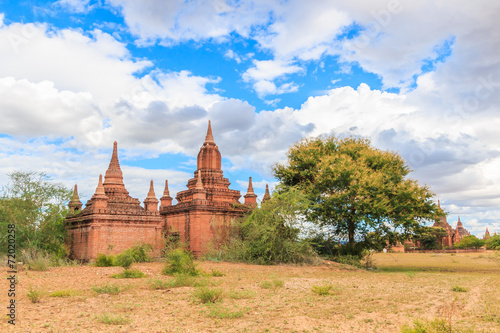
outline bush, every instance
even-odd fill
[[[223,292],[222,289],[217,288],[215,289],[211,289],[204,287],[195,290],[193,294],[194,298],[204,304],[207,303],[215,303],[221,300]]]
[[[114,274],[111,275],[111,277],[116,279],[131,278],[142,278],[146,276],[146,274],[138,270],[134,269],[125,269],[122,273]]]
[[[211,269],[211,271],[210,275],[214,277],[221,277],[225,276],[225,274],[219,270],[217,269]]]
[[[41,301],[41,297],[42,298],[44,293],[38,289],[31,287],[27,295],[27,296],[30,300],[33,303],[37,303]]]
[[[24,263],[29,270],[38,271],[44,271],[48,270],[52,263],[51,257],[44,251],[33,248],[27,248],[29,249],[24,249],[20,251],[19,260]]]
[[[490,237],[490,238],[485,241],[486,245],[486,248],[492,250],[500,250],[500,234],[497,234]]]
[[[333,288],[333,286],[331,285],[318,286],[314,285],[316,286],[312,286],[312,291],[317,294],[321,296],[325,296],[330,294],[330,292]]]
[[[458,286],[454,286],[451,290],[455,292],[467,292],[468,290],[466,288]]]
[[[176,249],[171,252],[167,254],[168,261],[162,271],[162,274],[167,275],[172,275],[176,273],[186,275],[193,276],[197,276],[201,273],[196,267],[194,262],[194,258],[192,254],[181,249]]]
[[[145,262],[150,262],[151,258],[150,253],[153,249],[152,245],[146,243],[140,244],[139,244],[132,247],[122,252],[128,254],[134,260],[132,261],[138,263]]]
[[[115,256],[111,255],[108,256],[104,254],[98,254],[95,264],[95,266],[100,267],[109,267],[114,266]]]
[[[120,266],[124,268],[126,270],[128,270],[134,262],[134,259],[132,255],[128,252],[124,251],[124,252],[116,256],[116,258],[114,262],[116,266]]]
[[[469,236],[467,236],[461,239],[459,243],[455,244],[454,243],[454,247],[460,249],[469,248],[473,248],[477,249],[485,245],[485,241],[482,240],[473,235]]]

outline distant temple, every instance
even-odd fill
[[[438,240],[439,244],[444,247],[451,247],[455,244],[459,242],[463,238],[472,235],[464,227],[462,222],[458,216],[457,226],[454,230],[447,221],[446,216],[443,216],[437,219],[433,225],[433,227],[440,227],[444,229],[447,233],[447,235],[439,239]],[[438,207],[442,211],[439,200],[438,203]]]
[[[221,168],[221,155],[212,135],[211,125],[209,120],[206,138],[200,150],[197,160],[197,170],[187,184],[188,189],[177,193],[177,204],[172,205],[173,198],[169,194],[168,181],[165,182],[165,189],[159,201],[155,194],[152,180],[143,208],[140,204],[139,200],[131,197],[125,187],[119,162],[116,141],[114,145],[111,160],[103,181],[101,175],[95,192],[82,211],[82,204],[78,196],[76,184],[69,206],[70,213],[65,221],[69,236],[68,241],[73,258],[85,260],[95,259],[99,253],[119,253],[126,249],[139,243],[147,243],[153,246],[155,255],[159,255],[167,237],[181,241],[196,255],[201,254],[212,239],[218,228],[231,224],[234,219],[242,216],[245,211],[257,206],[257,196],[253,190],[252,181],[250,176],[247,193],[244,197],[244,204],[239,203],[240,191],[229,189],[230,181],[224,177]],[[264,201],[270,198],[267,185]]]

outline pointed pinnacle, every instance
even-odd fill
[[[79,200],[78,192],[77,188],[77,184],[75,184],[73,194],[71,199],[72,201],[76,201]]]
[[[212,133],[211,125],[211,121],[209,120],[208,126],[207,133],[206,137],[205,142],[209,142],[214,143],[214,139]]]
[[[151,180],[150,184],[150,188],[148,193],[147,198],[151,198],[156,199],[155,193],[154,191],[153,180]]]
[[[168,180],[165,180],[165,186],[163,194],[164,197],[169,197],[170,195],[169,196]]]
[[[102,180],[102,174],[100,174],[99,177],[99,181],[98,185],[96,189],[95,195],[105,195],[105,192]]]
[[[196,186],[196,187],[194,188],[203,190],[204,188],[203,189],[203,184],[201,178],[201,170],[198,171]]]
[[[253,178],[249,177],[249,183],[247,191],[247,194],[254,194],[254,192],[252,183],[252,179]]]

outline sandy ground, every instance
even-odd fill
[[[16,326],[10,325],[5,314],[0,325],[0,332],[400,332],[403,325],[419,320],[450,319],[454,328],[469,329],[473,332],[500,332],[500,266],[485,255],[481,258],[476,255],[431,257],[427,254],[380,254],[375,259],[386,270],[370,271],[352,269],[333,263],[316,266],[260,266],[228,263],[200,262],[199,267],[208,273],[215,269],[225,273],[223,277],[202,277],[197,279],[212,288],[223,290],[223,300],[213,305],[200,304],[193,295],[196,287],[185,287],[156,290],[150,288],[151,279],[169,280],[174,278],[161,275],[162,263],[134,264],[135,268],[147,274],[145,279],[114,279],[109,275],[123,271],[120,267],[101,268],[92,266],[56,267],[44,272],[25,271],[17,273],[16,298]],[[6,268],[1,268],[0,298],[1,306],[6,315],[8,285]],[[121,287],[122,291],[118,295],[100,294],[92,290],[92,286],[99,286],[110,283]],[[315,295],[311,287],[332,285],[332,292],[326,296]],[[39,303],[32,303],[27,295],[30,290],[38,290],[44,295]],[[263,281],[283,281],[283,287],[269,289],[261,287]],[[53,297],[49,295],[56,291],[70,291],[70,297]],[[435,262],[443,264],[444,272],[436,271],[439,264],[433,264],[433,269],[422,269]],[[118,323],[106,323],[102,316],[117,319]],[[457,286],[464,288],[465,293],[451,290]],[[455,271],[446,267],[452,264],[457,263]],[[412,261],[412,269],[404,269],[409,264],[404,261]]]

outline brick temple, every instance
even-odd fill
[[[213,137],[210,120],[206,137],[197,158],[197,169],[194,173],[194,177],[187,182],[187,189],[176,194],[177,204],[173,205],[166,180],[162,197],[158,200],[155,194],[152,180],[143,208],[138,199],[131,197],[125,187],[118,157],[117,143],[115,141],[110,163],[103,180],[101,175],[95,192],[82,211],[82,204],[78,196],[76,184],[69,206],[69,214],[65,221],[69,236],[68,243],[71,249],[71,257],[83,260],[95,259],[99,253],[116,254],[136,244],[147,243],[153,246],[155,255],[158,256],[165,244],[166,239],[176,239],[185,244],[197,256],[201,254],[209,243],[217,238],[219,231],[249,210],[257,206],[257,196],[253,190],[251,176],[247,192],[244,196],[244,205],[239,202],[241,196],[240,191],[229,189],[230,181],[223,176],[221,165],[221,155]],[[263,201],[271,198],[266,184],[266,191]]]

